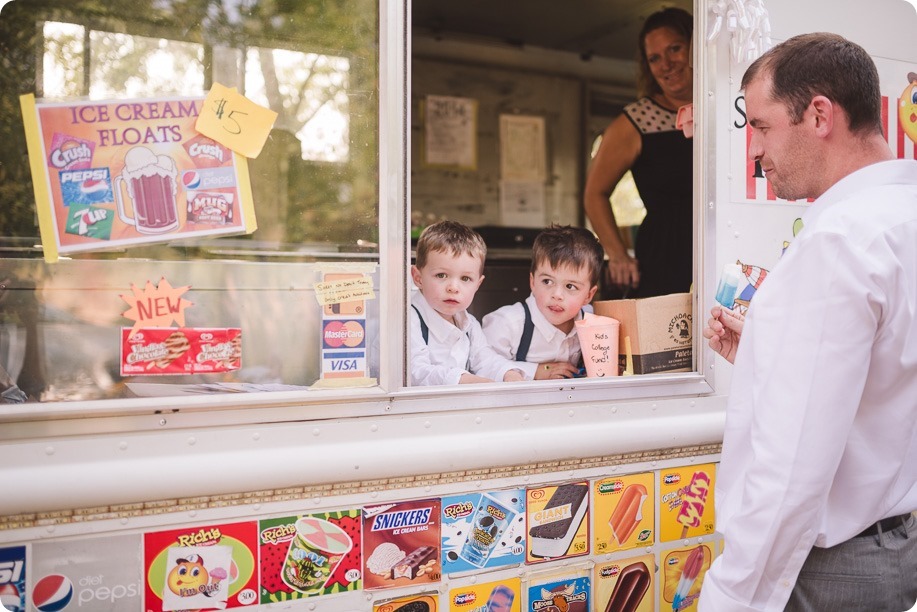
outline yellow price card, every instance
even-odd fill
[[[278,116],[276,112],[255,103],[239,93],[235,88],[230,88],[215,82],[205,100],[195,127],[197,131],[211,138],[230,149],[248,158],[256,158],[260,153],[272,127]]]

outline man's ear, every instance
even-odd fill
[[[833,131],[837,115],[840,109],[835,105],[827,97],[819,95],[814,97],[810,104],[810,108],[814,122],[815,134],[823,138]]]

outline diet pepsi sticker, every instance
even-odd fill
[[[101,537],[75,542],[37,542],[32,545],[31,571],[34,577],[30,600],[33,607],[40,612],[53,612],[82,610],[88,612],[110,612],[141,609],[142,585],[141,538],[138,534],[125,536]]]
[[[9,612],[25,612],[25,605],[26,593],[25,588],[26,572],[25,568],[26,558],[26,550],[24,546],[15,546],[6,548],[0,548],[0,605]]]
[[[105,203],[113,203],[113,194],[109,168],[105,167],[76,170],[67,170],[59,172],[59,176],[63,202],[65,206],[98,204]]]
[[[70,207],[64,231],[68,234],[101,240],[109,240],[110,238],[115,214],[113,210],[104,207],[76,205]]]
[[[234,167],[218,167],[216,168],[200,168],[192,170],[187,170],[182,173],[182,184],[185,190],[205,190],[223,188],[231,188],[236,186],[236,176]]]

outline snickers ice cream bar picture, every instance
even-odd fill
[[[364,590],[380,589],[436,583],[441,580],[440,545],[440,529],[441,503],[439,499],[428,499],[364,507],[363,541],[364,549]]]
[[[589,545],[589,522],[586,518],[589,504],[589,485],[585,481],[552,487],[529,489],[527,495],[528,536],[527,541],[527,562],[534,563],[549,559],[584,555],[588,553]]]

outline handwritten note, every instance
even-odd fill
[[[278,116],[276,112],[255,103],[242,95],[234,88],[230,88],[218,83],[214,83],[203,105],[195,127],[201,133],[213,139],[245,157],[254,158],[260,154],[272,127]]]
[[[320,305],[351,302],[351,301],[371,299],[375,298],[371,278],[357,278],[315,283],[314,287],[316,298]]]

